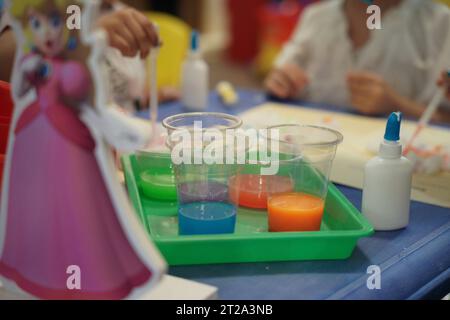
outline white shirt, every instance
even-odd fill
[[[405,0],[399,5],[383,14],[381,18],[382,30],[371,31],[371,37],[365,46],[355,51],[348,35],[348,23],[343,11],[344,0],[333,0],[312,5],[306,9],[291,39],[284,47],[276,61],[277,67],[289,63],[297,63],[305,70],[310,80],[310,84],[303,94],[306,100],[344,106],[351,105],[345,77],[349,71],[365,70],[378,74],[400,94],[421,103],[428,103],[437,89],[436,82],[442,71],[450,68],[450,10],[446,7],[428,0]]]

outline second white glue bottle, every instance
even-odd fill
[[[402,118],[402,114],[398,112],[391,114],[387,122],[386,132],[384,137],[384,141],[381,143],[378,156],[368,162],[365,167],[362,206],[362,212],[372,224],[375,230],[380,231],[385,231],[396,230],[404,228],[408,225],[410,212],[410,201],[412,181],[413,165],[408,159],[402,156],[402,145],[400,142],[400,129]]]
[[[193,31],[191,35],[191,49],[183,65],[182,76],[182,102],[185,108],[190,111],[203,111],[207,109],[209,90],[209,67],[202,57],[200,50],[200,38],[198,32]]]

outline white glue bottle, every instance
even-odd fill
[[[382,231],[398,230],[406,227],[409,223],[410,203],[413,167],[412,163],[406,158],[402,156],[402,146],[400,142],[400,130],[402,114],[400,112],[391,114],[387,122],[386,132],[384,137],[384,141],[381,143],[378,156],[368,162],[365,167],[362,206],[362,212],[372,224],[375,230]]]
[[[198,32],[193,31],[191,35],[191,49],[183,65],[182,74],[182,102],[186,109],[190,111],[203,111],[207,109],[209,90],[209,68],[207,64],[203,59],[200,50],[199,36]]]

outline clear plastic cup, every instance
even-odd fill
[[[268,199],[267,205],[268,213],[269,231],[276,232],[320,231],[328,188],[329,177],[337,147],[343,140],[343,136],[335,130],[316,126],[290,125],[282,125],[269,128],[267,139],[276,139],[279,146],[278,174],[267,177]],[[280,191],[279,183],[272,183],[271,180],[280,181],[281,176],[285,180],[286,188],[293,187],[290,191]],[[276,137],[271,135],[274,129],[277,133]]]
[[[229,188],[233,190],[233,194],[238,194],[236,201],[239,205],[241,207],[258,210],[265,214],[266,213],[268,197],[268,185],[271,184],[271,191],[278,190],[279,193],[292,191],[293,189],[292,181],[289,177],[281,176],[272,177],[272,176],[263,174],[262,168],[267,168],[271,166],[270,161],[263,161],[264,155],[261,154],[271,150],[263,151],[252,150],[247,156],[246,165],[241,167],[238,175],[231,178]],[[273,159],[279,160],[279,155],[277,150],[271,157]],[[250,159],[256,159],[253,161]]]
[[[144,151],[138,151],[136,154],[137,167],[139,171],[138,184],[143,194],[147,199],[171,202],[175,202],[177,199],[177,193],[174,172],[172,164],[170,161],[170,153],[160,153]]]
[[[238,173],[239,167],[236,163],[234,148],[232,154],[228,151],[234,138],[230,130],[239,128],[242,123],[240,119],[231,115],[216,113],[188,113],[170,117],[164,120],[163,124],[168,131],[167,145],[172,152],[172,158],[178,197],[179,235],[221,234],[234,233],[237,211],[236,196],[230,193],[228,186],[230,177],[234,176]],[[221,155],[213,155],[207,151],[214,146],[223,151]],[[209,134],[215,135],[213,140]]]

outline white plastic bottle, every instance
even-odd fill
[[[209,90],[209,67],[202,57],[199,46],[199,34],[195,31],[193,31],[191,37],[191,49],[183,65],[182,76],[182,102],[186,109],[190,111],[203,111],[207,109]]]
[[[400,129],[402,113],[392,113],[388,119],[384,141],[381,143],[378,156],[368,162],[365,167],[364,182],[362,205],[362,212],[372,224],[377,231],[387,231],[405,228],[409,224],[410,201],[413,167],[412,163],[406,158],[402,156],[402,146],[400,142]]]

